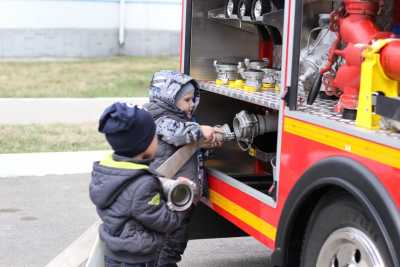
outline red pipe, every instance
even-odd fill
[[[266,58],[268,58],[269,62],[269,67],[272,67],[274,62],[273,61],[273,49],[275,49],[272,41],[270,40],[267,41],[261,40],[259,42],[259,59],[262,60]]]
[[[335,79],[330,82],[329,87],[336,88],[343,92],[336,107],[336,111],[340,112],[344,109],[357,109],[360,82],[361,66],[363,60],[362,53],[366,46],[372,43],[373,40],[392,37],[393,33],[383,32],[379,31],[373,20],[382,4],[382,0],[378,1],[370,0],[371,1],[359,0],[344,0],[344,7],[332,13],[331,20],[331,28],[338,32],[338,38],[346,47],[341,50],[337,50],[338,41],[332,45],[329,58],[331,60],[338,56],[345,58],[345,63],[340,66],[336,73]],[[385,57],[385,68],[389,70],[392,76],[397,77],[398,71],[398,66],[390,61],[389,56]],[[389,49],[386,55],[392,55],[392,62],[394,53],[398,52],[397,45]],[[332,62],[326,67],[330,67]]]
[[[399,41],[395,41],[388,44],[381,50],[381,61],[382,67],[385,73],[392,79],[398,81],[400,81],[400,39]]]

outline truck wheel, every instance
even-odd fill
[[[238,4],[239,0],[226,0],[225,3],[225,16],[232,19],[233,15],[236,15],[238,11]]]
[[[251,0],[240,0],[238,4],[238,9],[237,13],[239,18],[241,19],[246,16],[250,16],[251,8],[251,4],[252,4]]]
[[[260,17],[264,14],[271,12],[271,5],[269,0],[253,0],[252,5],[251,12],[251,16],[253,20],[255,20]]]
[[[394,267],[384,238],[376,223],[366,210],[365,210],[353,199],[347,195],[343,194],[333,194],[321,200],[313,212],[307,228],[301,254],[301,267],[308,267],[312,266],[321,267],[339,267],[343,266],[362,267],[372,266],[379,267]]]

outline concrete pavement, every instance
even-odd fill
[[[91,225],[98,219],[95,209],[89,198],[88,187],[90,174],[80,174],[76,175],[52,175],[40,177],[17,177],[0,179],[0,267],[43,267],[81,235]],[[232,238],[197,240],[190,241],[182,262],[178,265],[182,267],[272,267],[267,264],[269,252],[262,244],[250,237]]]

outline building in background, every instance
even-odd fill
[[[0,5],[0,58],[76,57],[103,57],[119,55],[137,55],[141,56],[158,55],[177,55],[179,51],[179,32],[181,21],[181,0],[24,0],[1,0]]]

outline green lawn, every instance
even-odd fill
[[[149,82],[154,72],[163,69],[173,69],[178,70],[179,62],[178,57],[116,57],[111,59],[51,61],[0,61],[0,97],[114,97],[147,96]],[[103,136],[97,132],[97,122],[82,124],[58,124],[0,125],[0,153],[20,153],[97,150],[110,149]]]
[[[179,66],[179,61],[178,57],[115,57],[108,59],[84,60],[54,61],[0,62],[0,97],[114,97],[147,96],[148,85],[153,73],[161,69],[169,69],[178,70]]]
[[[106,150],[110,149],[103,135],[97,132],[97,123],[87,123],[85,124],[50,124],[42,125],[38,124],[24,125],[0,125],[0,154],[7,153],[20,153],[43,152],[81,151],[96,150]]]

